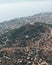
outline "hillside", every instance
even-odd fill
[[[4,33],[4,34],[0,36],[1,37],[0,41],[1,40],[3,45],[4,42],[5,44],[10,42],[11,41],[10,45],[11,44],[16,42],[16,40],[23,41],[29,40],[29,41],[33,40],[37,41],[35,40],[39,40],[43,37],[45,36],[43,35],[49,35],[50,33],[49,26],[45,26],[47,25],[43,23],[29,23],[25,25],[24,25],[19,28],[17,28],[10,30],[9,31]]]
[[[0,64],[3,65],[52,65],[52,13],[41,13],[39,14],[27,17],[19,18],[13,19],[15,20],[6,21],[2,23],[0,23]]]
[[[4,23],[0,23],[0,35],[2,33],[3,35],[3,31],[7,30],[5,29],[10,30],[16,28],[22,27],[21,26],[26,24],[30,22],[37,22],[50,23],[52,24],[52,12],[48,12],[46,13],[45,11],[44,13],[40,13],[32,16],[27,17],[23,17],[14,19],[7,21],[2,22]]]
[[[27,53],[28,54],[28,52],[31,54],[33,48],[34,50],[36,49],[36,54],[38,54],[38,57],[40,62],[40,61],[41,58],[43,60],[44,59],[45,62],[48,63],[48,65],[50,64],[51,65],[52,64],[52,35],[51,34],[52,32],[51,32],[52,29],[49,23],[49,25],[44,23],[41,23],[39,22],[39,23],[28,23],[28,24],[26,24],[20,27],[20,28],[15,28],[15,29],[10,30],[8,32],[6,32],[3,35],[1,35],[1,37],[0,37],[0,45],[1,45],[0,47],[1,47],[1,50],[6,51],[7,53],[10,55],[10,53],[7,52],[12,51],[13,54],[13,50],[15,52],[16,49],[16,51],[18,50],[24,53],[23,54]],[[16,55],[12,55],[12,56],[16,56]],[[18,55],[22,56],[21,54]],[[8,47],[8,50],[7,50]],[[24,49],[24,52],[23,49]],[[36,48],[34,49],[34,48]],[[37,51],[37,50],[39,50]],[[16,53],[17,54],[17,52]],[[35,51],[34,52],[35,52]],[[23,55],[24,56],[24,55]],[[26,56],[26,55],[25,55]],[[33,56],[33,55],[32,55]],[[36,56],[35,57],[36,57]],[[14,59],[14,58],[13,58]],[[18,58],[19,59],[19,58]],[[20,58],[21,59],[21,58]],[[13,61],[13,60],[12,60]],[[27,61],[28,62],[28,61]],[[38,63],[39,63],[39,62]]]

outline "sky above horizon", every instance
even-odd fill
[[[12,19],[20,17],[32,16],[32,15],[42,12],[52,12],[52,0],[0,0],[0,22],[6,21]]]

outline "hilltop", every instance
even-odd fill
[[[4,23],[0,23],[0,34],[4,32],[2,31],[8,30],[15,29],[13,28],[18,28],[28,23],[33,22],[39,22],[52,24],[52,12],[48,12],[46,13],[45,11],[44,13],[40,13],[35,15],[26,17],[17,18],[7,21],[2,22]]]

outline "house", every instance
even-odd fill
[[[27,61],[27,65],[32,65],[32,62],[31,61]]]

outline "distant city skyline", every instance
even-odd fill
[[[41,12],[52,12],[52,0],[0,0],[0,22],[6,21],[12,19],[16,18],[21,17],[31,16]]]

